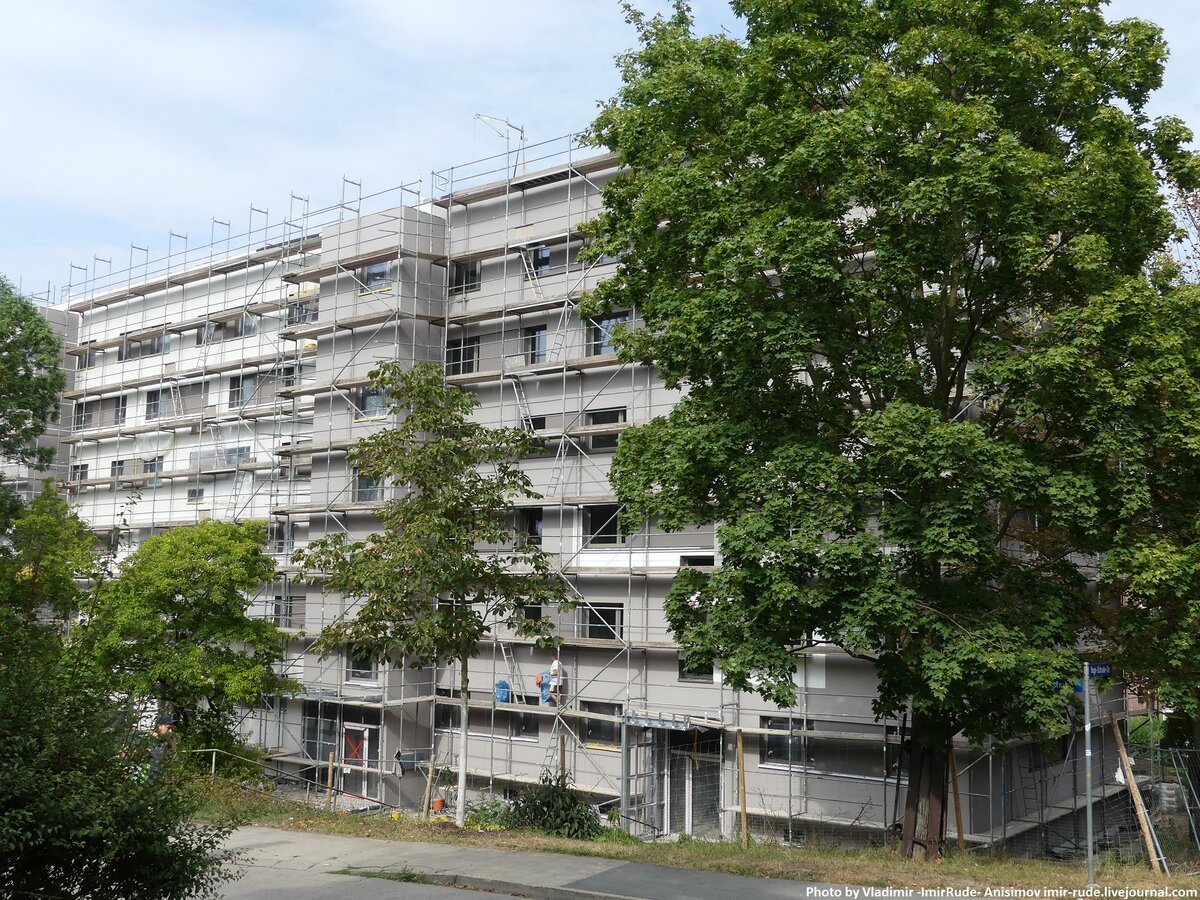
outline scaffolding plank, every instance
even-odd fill
[[[615,151],[575,160],[570,163],[520,175],[513,178],[500,180],[462,191],[454,192],[432,201],[436,205],[447,209],[452,205],[467,205],[502,197],[513,191],[519,192],[570,179],[572,175],[585,176],[616,167],[619,158]]]

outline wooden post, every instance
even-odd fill
[[[567,758],[565,734],[560,731],[559,736],[559,780],[561,784],[565,782],[567,770],[566,760]]]
[[[959,851],[965,851],[965,843],[957,765],[952,743],[948,750],[948,761],[953,795],[957,836],[957,843]]]
[[[326,810],[332,812],[333,806],[334,759],[336,758],[334,752],[330,752],[328,758]]]
[[[736,732],[739,794],[741,825],[741,842],[743,850],[748,849],[749,840],[747,806],[745,779],[744,744],[742,728],[738,728]]]
[[[432,790],[436,768],[436,761],[432,754],[429,763],[429,770],[426,784],[423,796],[420,818],[423,820],[428,820],[429,814],[429,810],[432,797]]]
[[[1115,714],[1110,709],[1109,714],[1110,724],[1115,737],[1118,752],[1122,768],[1138,819],[1143,840],[1153,872],[1161,874],[1162,870],[1150,831],[1147,816],[1140,792],[1126,751]]]

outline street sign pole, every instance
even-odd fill
[[[1093,828],[1092,789],[1092,735],[1090,702],[1090,666],[1086,661],[1083,666],[1084,741],[1086,822],[1087,840],[1087,886],[1091,887],[1095,882],[1094,839]]]

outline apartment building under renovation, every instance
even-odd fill
[[[251,611],[274,621],[288,634],[286,673],[305,685],[299,697],[267,698],[245,717],[244,731],[282,766],[324,784],[330,754],[337,786],[367,802],[412,807],[422,802],[429,765],[453,767],[464,728],[470,736],[468,774],[473,794],[502,794],[565,766],[577,786],[637,835],[730,836],[740,817],[739,745],[750,825],[757,831],[791,839],[815,829],[884,835],[903,815],[905,720],[876,721],[872,667],[828,646],[799,660],[796,708],[785,711],[723,686],[720,671],[685,669],[663,615],[662,600],[679,566],[711,567],[721,560],[712,530],[622,532],[607,470],[621,431],[666,413],[677,399],[652,368],[620,361],[612,348],[612,329],[639,321],[636,307],[597,321],[579,316],[577,300],[613,270],[617,260],[580,263],[581,225],[600,211],[604,184],[617,173],[615,160],[565,139],[437,173],[426,187],[408,185],[371,195],[347,180],[340,204],[314,211],[297,197],[281,222],[253,210],[244,235],[216,221],[207,245],[198,249],[174,235],[168,257],[154,263],[133,253],[127,271],[93,278],[67,304],[79,316],[68,436],[71,494],[83,516],[121,553],[157,531],[203,520],[267,519],[279,577],[255,596]],[[394,423],[385,399],[369,385],[368,372],[391,360],[443,363],[447,381],[477,395],[481,422],[533,430],[545,451],[523,463],[542,499],[514,508],[514,527],[552,556],[578,606],[569,613],[540,610],[555,621],[566,676],[562,706],[541,705],[533,675],[548,670],[547,656],[528,641],[498,630],[471,661],[469,721],[460,721],[457,670],[381,667],[352,651],[321,658],[307,649],[324,627],[353,613],[353,602],[300,581],[291,553],[326,534],[366,535],[393,490],[351,470],[345,452],[356,440]],[[1051,749],[1026,745],[955,751],[963,833],[975,844],[1020,839],[1078,847],[1084,779],[1082,741],[1078,734]],[[1119,796],[1114,751],[1097,729],[1094,782],[1100,798]],[[1121,707],[1120,693],[1111,693],[1095,712]]]

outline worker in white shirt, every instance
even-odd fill
[[[561,664],[558,657],[557,651],[553,649],[549,651],[550,665],[549,673],[550,685],[550,694],[552,702],[556,706],[561,706],[562,702],[562,694],[561,690],[563,683],[563,674]]]

